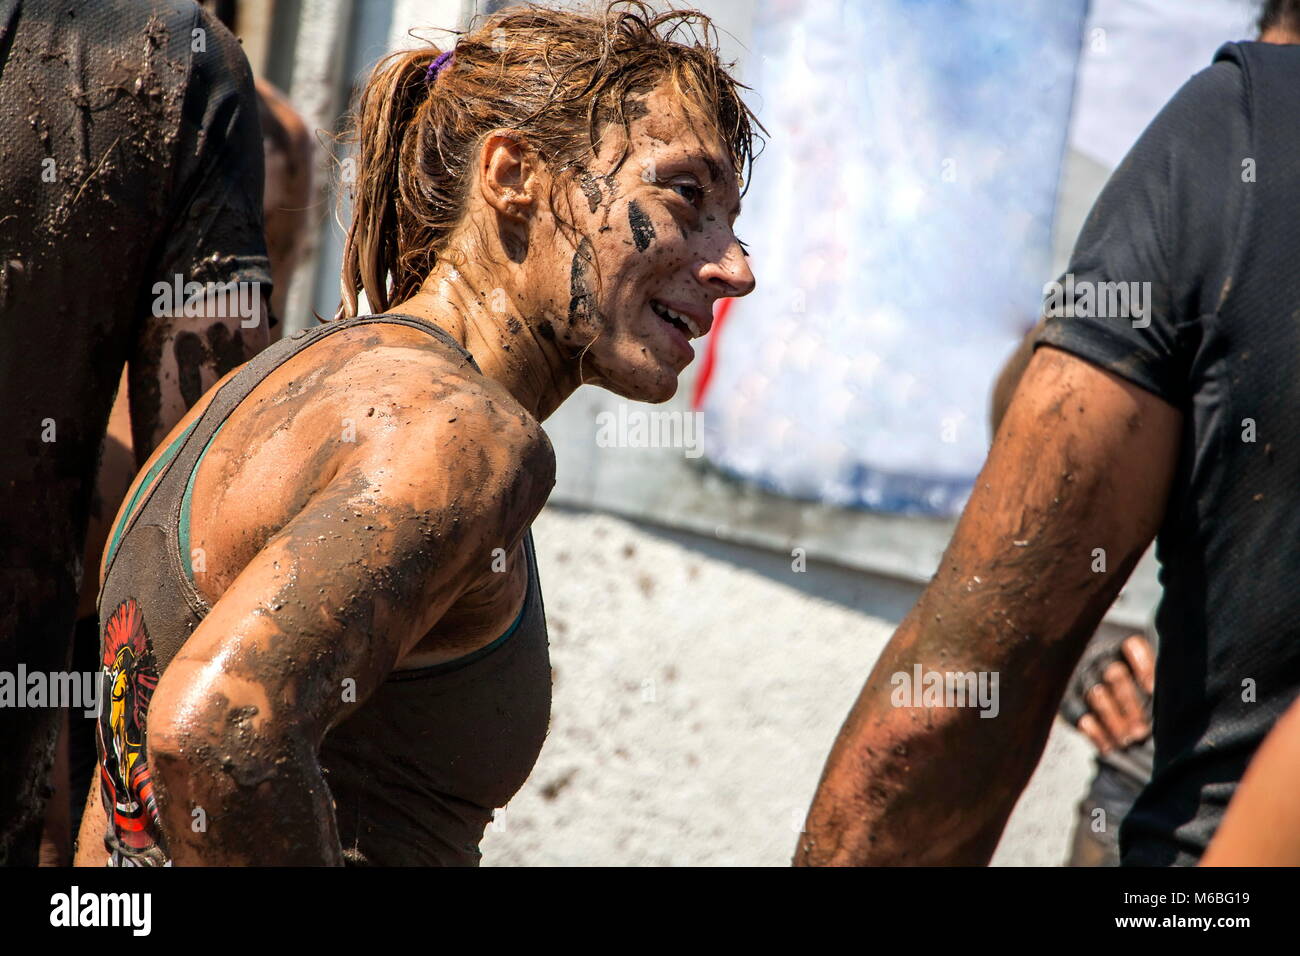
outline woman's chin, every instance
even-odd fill
[[[668,401],[676,394],[679,382],[678,374],[670,369],[659,368],[650,371],[642,370],[625,375],[613,376],[603,376],[599,382],[590,382],[590,384],[598,384],[605,389],[626,399],[655,404]]]
[[[675,375],[663,383],[660,387],[641,397],[637,400],[655,404],[666,402],[674,397],[678,388],[678,377]]]

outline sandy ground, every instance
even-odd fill
[[[917,592],[906,586],[811,562],[804,573],[793,572],[789,557],[662,530],[605,515],[548,508],[533,526],[548,616],[555,684],[551,731],[532,778],[490,828],[483,842],[484,865],[787,865],[827,751],[868,669]],[[1065,859],[1076,804],[1091,772],[1089,748],[1081,736],[1058,721],[1041,764],[1011,820],[993,862],[1004,865],[1058,865]]]

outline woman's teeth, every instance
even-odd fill
[[[702,334],[698,326],[691,317],[677,312],[653,300],[650,304],[653,311],[664,320],[679,327],[688,338],[698,338]]]

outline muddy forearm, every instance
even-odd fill
[[[154,784],[166,852],[177,865],[340,865],[341,853],[331,797],[318,762],[319,747],[340,706],[340,680],[315,668],[287,649],[294,638],[312,632],[306,615],[284,615],[284,627],[275,615],[251,613],[230,588],[163,673],[150,705],[146,756]],[[374,670],[341,651],[335,662],[357,676],[362,696],[374,681]],[[354,650],[361,642],[352,630],[337,635],[341,647]]]
[[[978,865],[988,863],[1008,817],[1037,762],[1047,738],[1057,697],[1056,681],[1007,677],[1025,665],[1008,655],[977,660],[954,658],[952,636],[972,625],[955,615],[934,619],[935,609],[922,603],[902,625],[869,676],[834,745],[795,856],[795,865]],[[909,706],[917,701],[910,684],[918,665],[922,675],[982,671],[996,688],[995,707]]]
[[[1060,698],[1083,646],[1144,551],[1162,518],[1176,461],[1181,419],[1179,411],[1137,387],[1049,347],[1034,354],[934,579],[878,661],[829,758],[797,855],[802,863],[976,863],[988,861],[1011,809],[1041,755]],[[991,685],[997,673],[996,718],[948,694],[949,677],[974,673]],[[916,675],[913,681],[940,679],[940,698],[896,695],[895,675]]]
[[[160,748],[150,747],[150,760],[167,850],[175,865],[342,865],[342,855],[331,798],[313,749],[298,735],[260,733],[244,725],[232,734],[230,728],[241,724],[236,710],[219,724],[195,728],[183,742],[174,740]]]
[[[203,318],[152,314],[133,352],[128,367],[131,436],[138,466],[142,466],[163,438],[211,386],[229,372],[252,358],[269,344],[268,307],[260,290],[250,290],[250,316],[247,320],[223,305],[209,304],[203,308]]]

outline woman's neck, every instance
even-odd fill
[[[524,316],[504,288],[486,275],[467,274],[467,267],[456,268],[443,264],[433,271],[415,295],[390,307],[388,312],[410,314],[429,320],[445,330],[471,353],[483,374],[508,390],[538,421],[543,421],[580,386],[579,365],[559,344],[537,332],[541,324]]]

